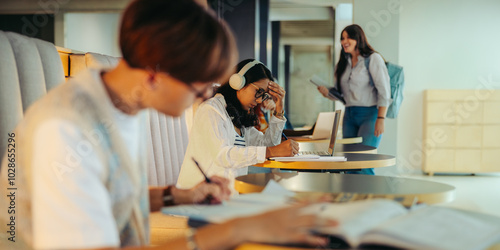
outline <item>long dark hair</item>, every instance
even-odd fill
[[[253,109],[249,111],[244,110],[242,105],[237,96],[237,91],[230,86],[228,82],[227,82],[217,89],[217,93],[223,94],[227,105],[226,109],[228,113],[232,120],[233,125],[238,128],[255,126],[255,125],[259,124],[258,118]],[[251,68],[244,74],[245,82],[245,86],[251,83],[256,82],[263,79],[268,79],[274,82],[274,79],[269,69],[263,64],[260,63],[255,65]],[[240,62],[237,66],[235,72],[239,72],[246,64],[254,60],[255,59],[247,59]]]
[[[352,24],[344,28],[341,34],[341,37],[344,31],[345,31],[350,39],[356,40],[357,44],[355,49],[358,49],[360,53],[363,57],[367,57],[374,53],[375,51],[368,42],[364,32],[360,26],[356,24]],[[342,46],[340,57],[335,71],[335,76],[337,80],[337,87],[340,91],[340,80],[347,66],[349,54],[345,52]]]

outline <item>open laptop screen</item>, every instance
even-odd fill
[[[332,130],[332,126],[334,123],[335,112],[320,112],[317,118],[312,136],[310,138],[314,140],[323,139],[328,139],[330,135]]]
[[[331,139],[330,139],[328,151],[330,155],[333,155],[336,139],[338,132],[339,124],[340,122],[341,110],[336,110],[335,113],[333,126],[331,134]]]

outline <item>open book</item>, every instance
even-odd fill
[[[495,243],[500,242],[500,218],[492,216],[436,206],[421,206],[408,210],[395,201],[380,199],[341,203],[322,203],[310,205],[304,209],[304,213],[311,213],[318,214],[320,218],[329,218],[339,221],[339,227],[330,227],[316,228],[314,232],[321,235],[328,235],[343,241],[348,245],[354,248],[372,247],[377,245],[401,248],[424,249],[483,249]],[[197,205],[166,207],[161,210],[164,214],[188,216],[190,220],[220,223],[236,217],[253,215],[285,206],[291,196],[269,194],[253,193],[254,194],[241,195],[221,205]]]
[[[335,219],[340,223],[340,227],[316,229],[317,233],[333,236],[343,240],[351,247],[370,248],[374,245],[416,249],[483,249],[495,243],[500,242],[500,218],[492,216],[436,206],[423,206],[409,211],[396,202],[385,200],[367,200],[355,202],[338,204],[314,205],[321,209],[320,216]],[[312,208],[312,210],[318,210],[318,208]]]

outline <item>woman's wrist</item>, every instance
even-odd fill
[[[378,116],[377,119],[384,119],[386,118],[382,116]]]
[[[163,191],[162,199],[163,201],[163,206],[171,206],[175,205],[174,200],[174,196],[172,194],[172,190],[173,186],[167,186]]]
[[[271,151],[268,146],[267,148],[266,146],[266,153],[265,157],[266,159],[271,157]]]
[[[269,146],[271,147],[266,147],[266,154],[265,158],[267,158],[265,159],[275,157],[276,155],[274,151],[276,150],[272,149],[276,147],[277,146]]]
[[[190,190],[179,189],[174,186],[170,186],[170,193],[172,197],[172,205],[184,204],[188,204],[191,203],[189,197],[190,199],[189,194]]]
[[[285,113],[283,109],[279,110],[281,111],[275,110],[273,111],[273,115],[278,118],[281,119],[285,118],[284,117],[284,113]]]

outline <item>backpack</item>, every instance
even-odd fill
[[[404,78],[404,72],[402,67],[398,65],[388,62],[386,62],[386,65],[390,79],[391,94],[392,102],[389,106],[387,110],[387,118],[396,118],[403,100]],[[369,70],[370,57],[365,58],[365,65],[368,70],[369,75],[371,84],[374,84],[372,77]]]

